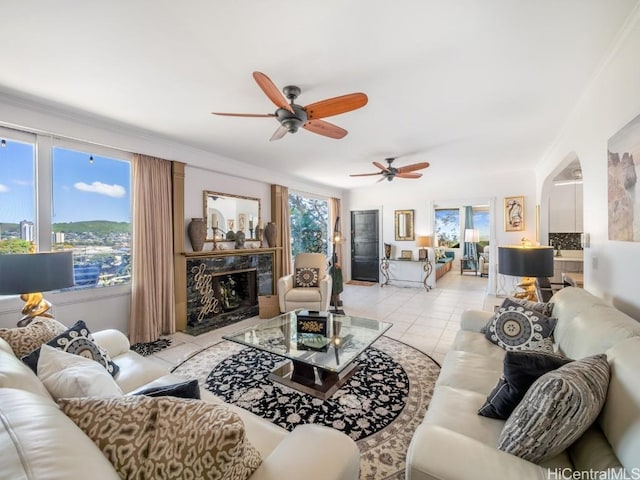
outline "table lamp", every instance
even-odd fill
[[[55,290],[74,286],[73,254],[70,250],[62,252],[50,252],[23,254],[6,254],[0,255],[0,295],[20,295],[22,300],[26,302],[22,310],[23,316],[17,324],[20,328],[27,325],[36,317],[41,316],[52,318],[52,314],[47,313],[52,304],[44,299],[41,292]]]
[[[518,293],[514,296],[534,301],[537,299],[534,284],[534,278],[539,277],[552,277],[554,274],[554,251],[552,247],[543,246],[539,247],[521,246],[506,246],[504,247],[498,247],[498,273],[505,275],[523,277],[522,283],[518,286],[524,288],[524,292]]]

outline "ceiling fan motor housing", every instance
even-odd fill
[[[275,113],[278,120],[288,131],[290,133],[295,133],[303,125],[307,122],[307,114],[303,107],[296,104],[291,103],[291,107],[294,109],[295,115],[286,109],[282,108],[278,109]]]

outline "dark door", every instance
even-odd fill
[[[365,211],[351,211],[351,276],[353,280],[379,282],[379,247],[378,210],[367,210]]]

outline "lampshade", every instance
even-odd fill
[[[477,229],[465,229],[465,242],[476,243],[479,241],[479,230]]]
[[[56,290],[74,286],[73,254],[70,250],[62,252],[53,252],[26,254],[8,254],[0,255],[0,295],[23,294]]]
[[[554,274],[554,251],[552,247],[534,247],[506,246],[504,247],[498,247],[498,269],[500,274],[512,276],[525,277],[552,277]]]
[[[418,236],[416,240],[416,246],[421,247],[430,247],[431,245],[431,237],[429,236]]]

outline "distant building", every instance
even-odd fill
[[[65,234],[62,232],[53,232],[52,235],[52,242],[55,244],[60,244],[65,242]]]
[[[31,242],[35,240],[35,230],[34,223],[29,221],[23,220],[20,224],[21,239]]]

